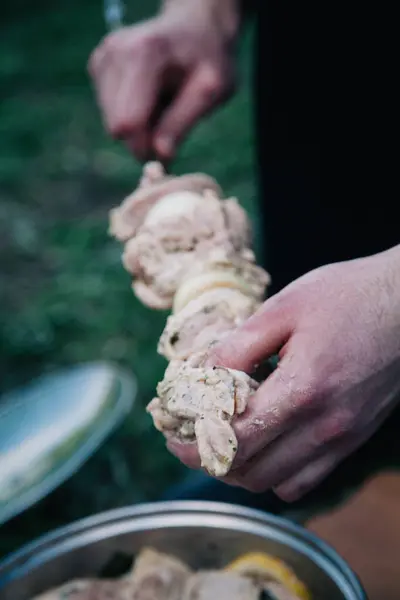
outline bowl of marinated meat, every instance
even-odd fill
[[[104,513],[77,522],[47,535],[15,553],[0,564],[0,600],[321,600],[366,600],[366,596],[356,576],[345,562],[327,545],[298,525],[272,515],[237,506],[215,503],[182,501],[133,506]]]

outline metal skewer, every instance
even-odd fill
[[[125,14],[125,10],[124,3],[120,0],[104,0],[104,16],[107,27],[111,32],[122,27],[124,19]]]

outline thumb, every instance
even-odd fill
[[[254,315],[213,347],[207,361],[207,365],[222,366],[238,370],[251,374],[261,363],[276,353],[285,345],[292,333],[294,326],[294,316],[286,302],[282,302],[282,297],[278,295],[267,300]]]
[[[177,143],[184,137],[198,120],[223,100],[227,93],[226,78],[220,69],[208,64],[202,64],[192,73],[170,106],[165,112],[155,131],[153,142],[156,153],[163,158],[171,158],[175,151]]]

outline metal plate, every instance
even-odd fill
[[[136,382],[131,376],[112,365],[105,363],[88,363],[38,379],[30,385],[0,398],[0,524],[21,512],[45,496],[69,477],[89,458],[102,442],[130,411],[136,394]]]
[[[233,505],[203,502],[165,502],[156,504],[131,507],[108,512],[80,521],[50,534],[27,546],[4,561],[0,566],[0,596],[2,600],[29,600],[35,596],[72,579],[99,576],[118,555],[132,557],[143,547],[150,546],[181,558],[195,569],[221,568],[240,554],[251,551],[262,551],[267,552],[287,562],[312,590],[313,600],[367,600],[360,584],[348,565],[326,544],[304,529],[285,520],[268,514]]]

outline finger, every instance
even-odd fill
[[[294,475],[284,482],[274,488],[274,492],[283,500],[287,502],[293,502],[299,499],[309,492],[325,479],[335,468],[339,463],[341,457],[332,451],[307,465],[298,473]]]
[[[320,384],[317,378],[313,378],[307,363],[307,351],[301,336],[295,334],[287,345],[286,352],[275,370],[258,389],[248,402],[246,410],[243,415],[239,416],[233,423],[238,442],[238,451],[234,466],[240,466],[257,454],[280,436],[290,431],[305,419],[314,417],[320,412],[323,396],[319,390]]]
[[[147,122],[151,111],[151,105],[148,106],[147,113],[141,111],[141,105],[151,93],[150,85],[156,78],[143,77],[141,73],[141,66],[146,59],[146,49],[149,45],[145,40],[139,43],[136,52],[123,46],[116,35],[112,34],[105,39],[92,54],[89,60],[88,68],[93,79],[99,104],[102,110],[104,125],[109,132],[116,137],[124,137],[126,130],[135,129],[136,123]],[[142,128],[135,132],[135,135],[128,138],[127,145],[130,151],[140,159],[145,160],[149,154],[151,138],[148,130]],[[132,90],[133,84],[139,80],[145,81],[140,87],[142,95],[138,95],[136,90]],[[152,59],[153,66],[157,67],[157,60]]]
[[[300,384],[294,393],[292,402],[288,402],[287,408],[280,406],[282,413],[279,422],[275,425],[271,417],[267,415],[264,427],[266,433],[262,433],[262,427],[260,423],[260,434],[249,431],[249,424],[250,414],[237,422],[235,429],[238,437],[239,447],[234,466],[242,475],[247,474],[250,479],[254,479],[256,484],[261,484],[261,479],[265,479],[267,488],[278,484],[277,477],[286,479],[303,464],[315,458],[333,444],[346,443],[354,440],[354,421],[352,412],[347,409],[334,406],[328,411],[326,409],[325,396],[318,392],[318,383],[313,390],[307,391],[307,386]],[[249,412],[264,410],[266,408],[255,406],[251,403]],[[257,454],[254,450],[259,444],[264,444]],[[276,429],[282,432],[275,436],[273,429]],[[276,415],[275,409],[272,413]]]
[[[195,443],[180,443],[172,438],[167,440],[167,447],[170,452],[175,456],[184,464],[188,467],[194,469],[201,469],[201,462],[198,451],[197,444]]]
[[[159,121],[154,133],[154,149],[161,158],[170,159],[175,152],[177,144],[188,132],[196,122],[200,118],[221,101],[224,95],[224,78],[221,71],[205,63],[196,69],[189,78]]]
[[[234,463],[236,467],[244,464],[279,436],[289,429],[295,418],[298,420],[303,408],[303,388],[308,388],[303,382],[303,371],[296,376],[288,353],[276,369],[260,387],[250,400],[243,416],[238,417],[233,423],[238,442],[238,451]],[[197,469],[200,463],[197,451],[197,446],[193,444],[180,444],[170,438],[167,445],[171,452],[187,465]]]
[[[149,123],[151,114],[157,101],[157,97],[161,83],[160,74],[163,63],[163,59],[155,60],[153,64],[143,61],[133,61],[130,65],[125,58],[125,63],[121,68],[122,74],[121,76],[122,80],[121,85],[118,91],[118,96],[115,100],[115,109],[110,127],[113,136],[119,138],[128,139],[142,134],[149,130]]]
[[[150,160],[152,149],[152,135],[151,131],[152,125],[151,121],[153,112],[161,92],[162,80],[162,76],[164,65],[164,56],[158,61],[153,61],[150,77],[142,73],[140,65],[130,72],[130,77],[126,81],[125,88],[121,97],[119,107],[121,120],[116,126],[116,133],[117,137],[124,137],[128,148],[140,161]],[[144,78],[146,82],[144,85],[140,84],[139,93],[137,88],[138,84]]]
[[[284,296],[278,294],[265,302],[259,310],[242,325],[236,329],[220,343],[214,346],[207,361],[208,366],[222,366],[243,371],[247,373],[252,373],[258,365],[278,351],[287,343],[294,329],[294,315]]]
[[[346,458],[360,448],[373,434],[379,426],[380,418],[377,423],[375,422],[365,429],[355,434],[349,428],[348,432],[338,436],[337,441],[332,444],[324,455],[303,468],[300,472],[294,475],[274,488],[274,492],[282,499],[288,502],[292,502],[298,500],[317,486]],[[324,427],[322,431],[327,431]],[[328,426],[328,430],[333,431]]]
[[[239,485],[234,478],[230,482],[230,477],[222,478],[216,478],[210,475],[206,470],[201,467],[201,460],[198,453],[197,445],[196,443],[184,444],[171,440],[167,440],[167,446],[168,450],[186,466],[189,468],[197,470],[201,470],[208,475],[208,476],[228,484],[234,487],[238,487]]]
[[[119,65],[114,63],[112,55],[106,53],[102,65],[102,70],[94,80],[95,89],[98,103],[101,110],[104,127],[110,132],[113,119],[113,114],[116,108],[115,99],[117,97],[120,83],[120,74]]]
[[[236,481],[237,485],[256,493],[263,492],[276,486],[293,476],[311,461],[316,459],[323,450],[317,435],[318,424],[303,422],[293,430],[279,437],[248,461],[237,467],[237,461],[230,475],[232,481]]]

